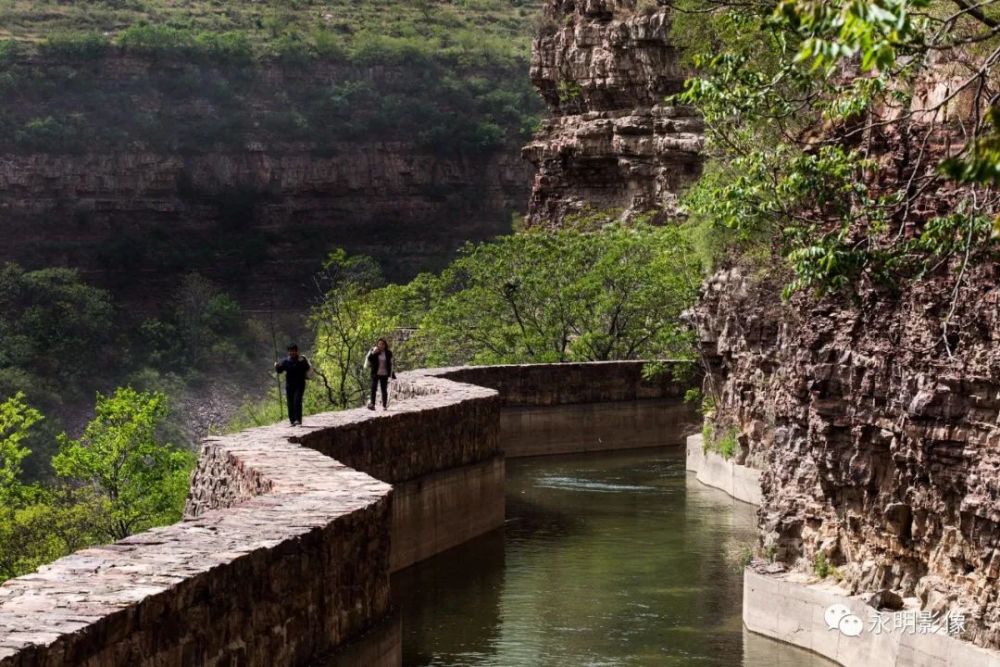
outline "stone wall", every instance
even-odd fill
[[[642,376],[646,361],[610,361],[602,362],[509,365],[449,368],[422,370],[400,375],[399,391],[409,391],[407,379],[411,377],[429,377],[443,378],[490,388],[498,391],[502,408],[617,402],[650,399],[682,399],[686,390],[696,384],[700,371],[696,364],[684,362],[669,362],[667,371],[649,380]]]
[[[354,655],[378,656],[379,664],[398,665],[399,655],[389,609],[389,573],[499,526],[504,519],[504,468],[500,445],[501,406],[574,405],[651,398],[678,402],[684,386],[668,377],[650,383],[641,379],[641,362],[446,369],[401,373],[390,412],[360,409],[310,416],[302,428],[275,425],[205,440],[199,465],[193,477],[185,521],[105,546],[86,549],[0,586],[0,667],[148,665],[302,665],[350,645]]]
[[[0,663],[3,667],[149,665],[300,665],[360,634],[384,617],[389,607],[389,485],[288,441],[287,429],[270,426],[206,442],[205,466],[195,480],[198,516],[171,526],[151,530],[111,545],[83,550],[0,586]],[[219,510],[200,486],[223,487],[226,479],[242,490],[243,503]],[[269,492],[255,496],[246,483],[248,469],[270,482]],[[226,505],[238,495],[226,493],[219,505]],[[220,467],[223,456],[234,463]]]
[[[492,388],[499,392],[501,404],[500,425],[500,445],[506,458],[682,445],[685,435],[700,428],[700,418],[693,406],[682,401],[684,392],[699,381],[700,371],[694,364],[674,363],[669,371],[651,379],[643,378],[644,361],[624,362],[605,362],[468,367],[417,371],[418,376],[433,375]],[[404,374],[397,390],[404,394],[409,390],[409,374]]]

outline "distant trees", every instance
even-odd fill
[[[23,390],[36,399],[43,398],[53,401],[70,400],[81,391],[92,386],[93,375],[105,365],[112,350],[113,307],[108,292],[84,284],[75,270],[56,268],[28,271],[15,264],[10,263],[0,266],[0,371],[0,396],[10,396]]]
[[[195,455],[162,442],[158,435],[167,413],[166,396],[123,388],[108,396],[98,396],[95,416],[78,441],[61,435],[59,452],[51,461],[59,479],[48,485],[25,482],[21,465],[30,452],[24,445],[32,428],[43,419],[41,413],[27,404],[20,393],[0,404],[0,580],[30,572],[40,565],[91,544],[117,540],[150,527],[179,520]]]
[[[358,403],[368,383],[362,367],[365,353],[377,337],[394,335],[397,364],[402,366],[579,361],[691,356],[691,337],[680,319],[681,311],[695,300],[700,266],[678,227],[657,227],[640,223],[598,225],[555,231],[539,230],[501,237],[492,242],[467,245],[456,260],[438,275],[424,274],[407,284],[382,286],[381,276],[367,258],[350,257],[336,250],[327,264],[328,284],[323,301],[313,312],[312,321],[317,335],[314,360],[325,373],[331,388],[329,403],[341,408]]]

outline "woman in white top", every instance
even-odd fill
[[[366,359],[365,366],[370,369],[371,379],[371,386],[370,401],[367,408],[375,411],[376,391],[381,388],[381,393],[383,409],[387,411],[388,399],[388,382],[389,378],[395,379],[392,364],[393,355],[385,338],[379,338],[376,344],[369,352]]]

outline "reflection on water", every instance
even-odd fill
[[[507,520],[505,528],[398,573],[393,582],[402,616],[404,665],[480,666],[561,665],[704,665],[760,667],[779,665],[829,665],[825,661],[788,646],[761,638],[745,639],[741,619],[741,575],[730,556],[753,541],[754,509],[697,483],[685,473],[682,450],[511,460],[507,461]]]

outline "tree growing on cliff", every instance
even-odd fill
[[[164,394],[139,392],[129,388],[120,388],[108,396],[98,395],[94,419],[88,423],[81,438],[76,441],[62,435],[59,452],[51,462],[60,477],[76,485],[92,505],[102,533],[110,540],[118,540],[155,525],[171,523],[179,519],[187,491],[188,478],[194,462],[193,454],[159,441],[157,434],[167,415],[167,402]]]
[[[992,179],[989,108],[998,99],[994,70],[1000,55],[1000,16],[992,2],[909,0],[838,1],[792,0],[740,3],[701,1],[677,3],[676,38],[685,44],[697,72],[678,99],[702,109],[708,126],[710,165],[687,201],[694,224],[712,229],[708,237],[722,249],[763,247],[785,257],[791,276],[786,294],[806,287],[821,293],[858,293],[891,287],[901,276],[916,276],[957,264],[959,277],[969,261],[991,254],[989,220],[998,212],[996,192],[979,184]],[[947,178],[964,174],[967,186],[955,187]]]

